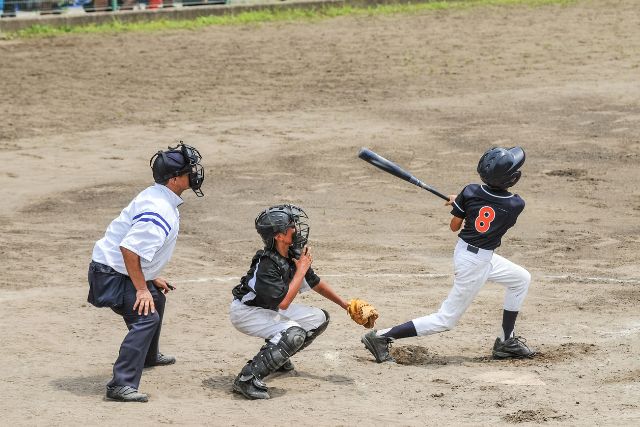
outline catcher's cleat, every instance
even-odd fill
[[[289,372],[294,370],[295,368],[294,364],[292,363],[290,359],[287,359],[287,360],[281,367],[276,370],[276,372]]]
[[[106,398],[113,400],[124,402],[148,402],[148,397],[146,394],[138,392],[138,390],[132,387],[128,386],[107,386]]]
[[[393,338],[378,336],[375,329],[362,336],[361,341],[365,346],[366,349],[370,351],[375,358],[377,363],[388,362],[395,362],[395,360],[389,353],[390,346],[393,341]]]
[[[524,338],[515,336],[503,341],[498,337],[496,339],[493,348],[492,354],[494,359],[520,358],[532,358],[537,353],[533,350],[529,349]]]
[[[156,358],[156,361],[152,363],[145,363],[144,367],[162,366],[174,364],[176,362],[176,358],[174,356],[168,355],[164,355],[160,353],[159,352]]]
[[[269,399],[268,389],[265,383],[253,376],[246,379],[242,374],[239,374],[234,381],[233,386],[233,391],[242,395],[248,399],[254,400],[255,399]]]

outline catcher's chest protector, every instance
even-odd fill
[[[281,256],[274,251],[268,250],[259,251],[258,257],[267,256],[276,264],[285,283],[290,283],[295,273],[294,269],[292,268],[287,259]]]

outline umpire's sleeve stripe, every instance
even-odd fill
[[[151,222],[159,227],[164,231],[166,236],[168,236],[169,233],[161,223],[152,218],[142,218],[138,221],[141,222]]]
[[[171,227],[167,221],[160,215],[154,212],[143,212],[139,214],[135,216],[134,216],[132,220],[134,221],[139,218],[145,215],[149,215],[154,216],[160,219],[166,226],[169,231],[171,230]]]
[[[462,212],[464,213],[465,211],[462,209],[461,209],[459,205],[454,201],[453,203],[457,209],[458,209]]]

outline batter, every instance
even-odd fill
[[[496,338],[492,352],[493,357],[498,359],[532,357],[536,353],[526,345],[526,340],[514,334],[515,321],[527,294],[531,278],[528,271],[494,252],[501,244],[502,237],[514,224],[526,205],[519,195],[510,193],[507,189],[515,185],[521,177],[520,169],[525,161],[525,152],[521,147],[505,148],[496,147],[485,152],[478,163],[477,171],[484,184],[471,184],[466,186],[460,194],[451,196],[445,206],[452,206],[450,227],[453,232],[460,231],[454,253],[454,282],[451,291],[437,312],[379,331],[374,330],[362,336],[362,341],[378,362],[394,361],[389,352],[389,346],[396,339],[429,335],[453,329],[486,281],[492,281],[503,285],[506,289],[501,334]]]

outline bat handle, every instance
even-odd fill
[[[441,198],[446,201],[450,201],[449,197],[443,194],[434,188],[430,186],[419,180],[416,181],[419,181],[415,184],[422,188]]]

